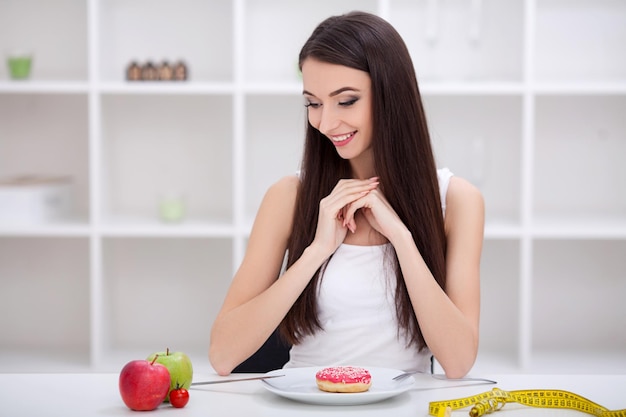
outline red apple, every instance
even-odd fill
[[[130,409],[140,411],[147,411],[155,409],[163,402],[169,391],[170,385],[170,375],[168,370],[163,364],[155,363],[156,357],[153,361],[141,360],[134,360],[126,364],[120,373],[119,382],[119,388],[121,396],[124,402]]]

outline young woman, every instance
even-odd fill
[[[299,61],[303,77],[303,93],[308,119],[303,160],[299,174],[281,179],[268,189],[260,207],[249,239],[247,251],[212,329],[209,357],[215,371],[224,376],[256,351],[277,328],[292,346],[286,367],[352,365],[428,371],[433,354],[449,378],[462,377],[471,369],[477,355],[479,326],[479,269],[484,227],[484,206],[481,194],[473,185],[443,169],[437,171],[413,65],[403,40],[390,24],[373,14],[355,12],[326,19],[315,30],[301,50]],[[285,253],[287,257],[286,269],[281,273]]]

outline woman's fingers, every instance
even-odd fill
[[[330,194],[321,201],[324,203],[325,208],[331,209],[333,208],[337,210],[337,213],[352,202],[355,201],[365,195],[372,190],[377,188],[379,182],[375,176],[374,178],[366,180],[340,180]]]
[[[373,228],[384,235],[387,228],[392,226],[398,218],[396,213],[386,200],[379,190],[371,190],[362,197],[349,204],[343,214],[344,218],[343,223],[347,227],[352,231],[355,224],[354,218],[356,211],[361,209],[366,218]]]
[[[357,210],[367,206],[367,196],[371,191],[366,191],[356,200],[352,202],[344,208],[343,221],[343,225],[349,229],[350,231],[354,233],[356,229],[356,223],[354,219],[354,216]]]
[[[335,197],[331,200],[335,205],[336,209],[340,207],[336,218],[342,221],[342,226],[348,228],[353,234],[356,230],[356,224],[354,220],[354,213],[359,207],[353,207],[354,204],[373,190],[377,188],[379,184],[378,177],[374,177],[367,180],[341,180],[330,195]]]
[[[377,178],[374,178],[366,180],[340,180],[331,193],[323,200],[325,209],[333,212],[335,217],[339,219],[345,218],[343,210],[349,204],[365,195],[370,191],[378,186],[379,183]]]
[[[377,178],[372,178],[367,180],[340,180],[329,195],[320,201],[320,209],[317,229],[316,234],[316,240],[323,243],[325,247],[334,248],[342,242],[348,230],[355,231],[356,227],[354,220],[345,222],[349,205],[377,187],[379,183]]]

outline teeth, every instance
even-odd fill
[[[353,132],[347,134],[338,136],[333,136],[331,139],[336,142],[340,142],[345,140],[352,136],[355,133]]]

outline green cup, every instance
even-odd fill
[[[175,223],[180,222],[184,219],[185,215],[185,203],[183,197],[173,196],[163,197],[159,202],[159,217],[163,222],[170,223]]]
[[[30,75],[32,61],[32,57],[29,55],[10,55],[7,59],[7,65],[8,63],[10,77],[15,80],[27,79]]]

